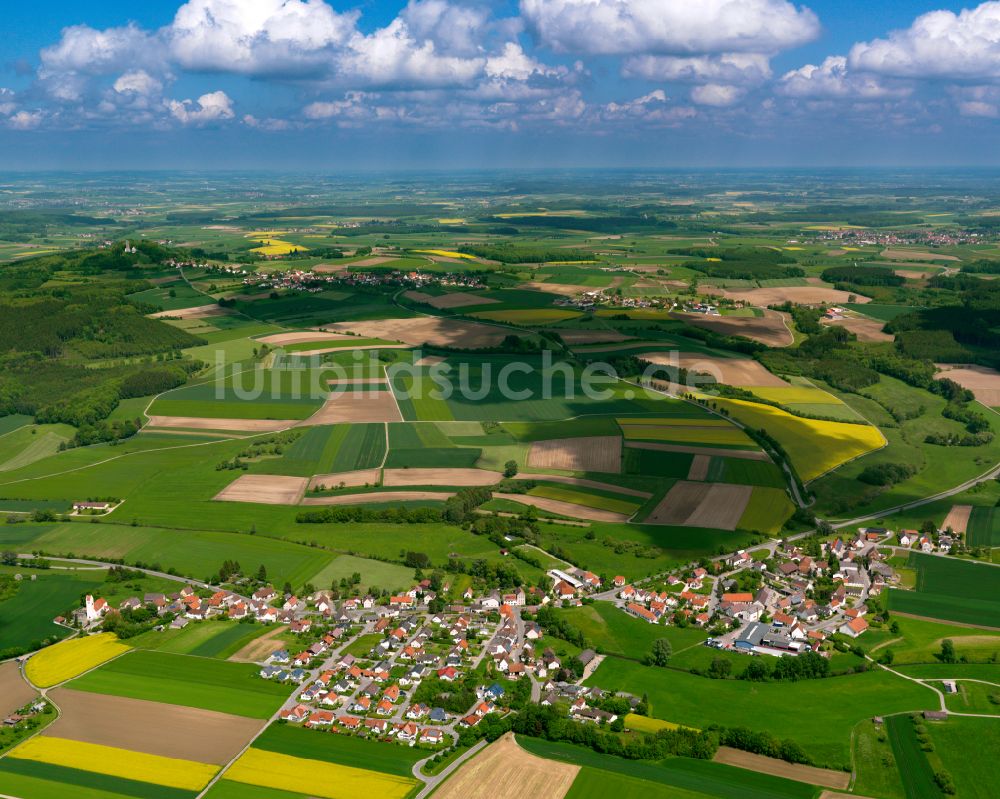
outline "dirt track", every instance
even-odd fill
[[[14,660],[0,664],[0,719],[4,718],[29,702],[36,696],[36,692],[27,684],[21,676],[18,664]]]
[[[615,474],[621,473],[621,455],[622,439],[617,436],[598,436],[533,442],[528,459],[528,465],[534,468],[563,470],[581,472],[601,472]]]
[[[310,497],[303,500],[301,505],[318,506],[329,506],[352,505],[397,502],[426,501],[444,501],[455,494],[448,492],[414,491],[388,491],[370,493],[341,495],[325,497]]]
[[[46,735],[204,763],[224,764],[236,756],[266,722],[222,713],[161,703],[59,688],[50,693],[62,712],[59,718],[44,731]]]
[[[650,442],[626,442],[626,447],[631,448],[670,452],[678,452],[698,455],[721,456],[729,458],[764,461],[768,461],[769,457],[765,453],[758,451],[724,449],[705,447],[665,444]]]
[[[841,772],[799,764],[793,764],[777,759],[750,753],[724,746],[720,746],[714,758],[715,762],[739,767],[756,772],[840,790],[847,790],[850,784],[851,775],[846,772]]]
[[[342,423],[365,423],[398,422],[403,421],[402,416],[393,394],[390,390],[375,392],[368,390],[353,392],[346,392],[330,397],[318,411],[298,425],[304,426],[326,425]]]
[[[673,313],[672,317],[684,321],[693,326],[708,329],[725,335],[742,336],[775,347],[788,347],[794,342],[793,336],[786,326],[782,314],[766,309],[764,317],[734,317],[708,316],[699,314]]]
[[[688,371],[709,374],[716,378],[718,382],[737,387],[787,387],[788,383],[770,372],[758,361],[745,358],[721,358],[692,353],[654,352],[640,353],[637,357],[651,363],[667,366],[678,366]]]
[[[321,485],[333,489],[343,483],[345,487],[360,487],[377,484],[381,476],[380,469],[371,469],[347,472],[316,475],[309,481],[309,491]]]
[[[496,485],[503,477],[502,473],[470,468],[411,468],[407,469],[384,469],[383,485],[391,487],[420,486],[471,487]]]
[[[435,792],[435,799],[562,799],[569,790],[580,771],[580,767],[534,756],[519,747],[509,732],[466,763]]]
[[[304,493],[309,481],[305,478],[265,475],[244,474],[231,483],[214,497],[214,501],[245,502],[261,504],[288,505],[297,505]]]
[[[230,419],[195,417],[149,416],[149,427],[158,428],[184,428],[196,430],[219,430],[239,432],[270,432],[282,430],[295,426],[300,423],[295,420],[272,420]]]
[[[507,500],[532,506],[568,517],[593,521],[620,523],[627,522],[630,516],[610,511],[592,508],[567,502],[522,494],[493,493],[494,498]]]
[[[324,325],[323,329],[341,332],[353,332],[365,337],[401,342],[413,346],[425,344],[466,348],[479,348],[499,345],[511,331],[503,328],[459,320],[425,317],[416,318],[347,322]]]

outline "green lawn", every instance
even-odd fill
[[[292,692],[290,687],[264,680],[257,675],[258,666],[162,652],[137,650],[73,681],[70,685],[72,689],[200,708],[260,719],[268,718]]]
[[[608,602],[599,602],[591,605],[556,610],[557,615],[581,631],[591,645],[599,651],[635,659],[640,659],[650,651],[654,641],[662,638],[669,640],[675,653],[688,647],[698,645],[708,636],[697,627],[681,628],[673,626],[653,625],[628,615]]]
[[[813,757],[817,765],[838,768],[849,762],[850,731],[862,718],[936,706],[936,699],[930,689],[881,671],[862,674],[796,682],[751,683],[737,680],[713,681],[684,672],[650,667],[613,657],[605,660],[587,683],[604,689],[650,695],[651,715],[673,722],[703,728],[713,724],[750,727],[795,740]]]
[[[907,799],[890,742],[884,724],[878,727],[870,718],[858,723],[854,730],[853,750],[856,778],[853,788],[859,795],[883,799]]]
[[[943,639],[951,639],[955,645],[957,658],[972,662],[993,662],[1000,657],[1000,632],[978,630],[925,620],[895,616],[891,619],[898,627],[899,633],[892,633],[887,626],[881,629],[873,627],[858,640],[858,645],[870,652],[877,647],[877,651],[872,654],[876,657],[887,649],[893,651],[893,666],[924,663],[937,664]]]
[[[413,569],[397,564],[349,555],[339,555],[308,581],[320,588],[326,588],[338,583],[343,578],[350,579],[356,572],[361,575],[361,588],[366,591],[374,587],[381,589],[394,590],[410,588],[414,581]]]
[[[21,581],[16,594],[10,599],[0,602],[0,652],[10,649],[31,647],[44,639],[60,639],[69,634],[69,630],[54,624],[51,619],[79,607],[81,594],[94,590],[104,582],[105,572],[58,572],[38,573],[35,580],[26,579]]]
[[[935,751],[932,756],[939,760],[954,781],[957,796],[963,799],[993,799],[997,794],[997,787],[1000,783],[1000,762],[995,754],[1000,750],[1000,720],[952,717],[947,722],[928,724],[928,731],[935,746]]]
[[[918,740],[913,719],[907,715],[898,715],[886,719],[886,725],[888,736],[907,799],[936,799],[943,795],[934,782],[934,772]]]

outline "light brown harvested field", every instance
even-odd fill
[[[615,330],[567,330],[558,328],[553,332],[557,332],[565,343],[571,345],[575,345],[595,343],[602,343],[621,342],[634,338]]]
[[[324,263],[313,266],[311,271],[321,274],[326,274],[337,273],[347,271],[348,267],[348,264],[340,263]]]
[[[621,473],[621,455],[622,439],[616,436],[598,436],[533,442],[528,459],[528,465],[535,468],[585,472],[602,472],[616,474]]]
[[[444,486],[467,487],[489,486],[498,483],[503,477],[502,473],[472,468],[410,468],[406,469],[384,469],[383,485],[393,487],[420,486]]]
[[[59,718],[44,731],[46,735],[198,762],[223,765],[238,755],[264,725],[263,721],[217,712],[168,704],[59,688],[51,692],[52,699],[61,710]]]
[[[695,455],[692,461],[687,479],[690,481],[704,481],[708,474],[709,467],[711,463],[711,457],[707,455]]]
[[[1000,372],[990,368],[976,365],[968,365],[960,366],[944,364],[935,364],[943,372],[942,376],[947,378],[972,391],[979,402],[990,407],[1000,407]]]
[[[942,524],[941,529],[950,529],[957,533],[966,533],[972,510],[972,505],[954,505],[949,511]]]
[[[397,259],[401,256],[373,256],[349,263],[348,266],[367,267],[380,265]]]
[[[398,405],[391,390],[380,391],[362,390],[364,391],[346,392],[330,397],[318,411],[298,425],[305,426],[325,425],[343,423],[360,423],[401,422],[402,418]]]
[[[835,320],[823,320],[823,324],[842,327],[855,334],[859,341],[872,343],[889,342],[894,340],[894,335],[883,332],[884,322],[869,318],[853,316]]]
[[[178,319],[198,319],[230,315],[231,311],[216,304],[205,305],[182,309],[163,311],[149,315],[149,318],[158,319],[167,317]]]
[[[667,366],[677,366],[691,372],[711,374],[718,382],[737,387],[786,387],[788,383],[770,372],[758,361],[746,358],[722,358],[693,353],[669,353],[660,351],[643,353],[635,356],[651,363]]]
[[[0,719],[3,719],[29,702],[36,696],[36,692],[25,682],[21,675],[19,666],[16,661],[10,661],[0,664]]]
[[[681,481],[676,483],[646,519],[644,523],[674,526],[688,526],[728,530],[734,530],[741,517],[752,494],[752,486],[713,484]]]
[[[336,346],[322,347],[306,351],[300,351],[293,354],[297,357],[311,357],[329,353],[356,350],[376,350],[399,349],[409,349],[410,345],[402,344],[372,344],[357,346],[353,346],[350,341],[339,342]]]
[[[898,261],[960,261],[959,257],[936,253],[919,251],[896,249],[886,249],[880,255],[886,259]]]
[[[764,452],[756,451],[713,448],[709,447],[689,446],[647,442],[632,441],[625,444],[627,448],[644,449],[658,451],[688,453],[698,455],[721,456],[729,458],[763,461],[769,461],[768,457]]]
[[[613,485],[589,479],[539,473],[532,473],[518,472],[517,479],[544,481],[608,491],[624,495],[648,499],[653,495],[647,492]]]
[[[305,478],[282,476],[245,474],[236,479],[214,497],[214,501],[246,502],[260,504],[291,505],[298,504],[306,489],[309,481]]]
[[[938,273],[935,271],[923,271],[912,269],[896,269],[894,272],[896,276],[911,280],[923,280]]]
[[[437,309],[448,309],[484,305],[499,304],[499,300],[478,296],[465,292],[456,292],[435,296],[416,291],[408,291],[403,295],[418,302],[425,303]]]
[[[708,329],[725,335],[742,336],[776,348],[790,346],[794,341],[792,334],[786,325],[784,317],[781,313],[767,309],[762,317],[731,317],[708,316],[699,314],[673,313],[672,317],[684,321],[693,326]]]
[[[381,477],[381,469],[369,469],[346,472],[316,475],[309,482],[308,490],[313,490],[318,487],[335,488],[342,484],[346,487],[362,487],[366,485],[374,485],[378,483]]]
[[[794,764],[778,759],[750,753],[720,745],[713,760],[717,762],[783,778],[840,790],[848,789],[851,777],[849,773],[836,771],[799,764]]]
[[[283,648],[284,642],[280,640],[274,641],[276,637],[288,630],[284,625],[278,625],[262,635],[254,639],[227,659],[231,661],[238,662],[259,662],[265,659],[276,650]]]
[[[495,492],[492,497],[499,499],[503,499],[535,507],[572,518],[603,522],[622,523],[627,522],[631,516],[615,512],[593,508],[568,502],[523,494],[511,494]]]
[[[428,344],[442,346],[456,346],[469,349],[496,346],[511,332],[507,329],[474,322],[429,317],[420,318],[375,320],[337,323],[323,326],[327,330],[356,333],[365,337],[400,342],[412,345]]]
[[[797,304],[809,305],[828,304],[846,304],[852,295],[857,303],[869,303],[870,299],[855,292],[840,291],[827,284],[821,285],[758,288],[745,290],[733,289],[715,289],[706,287],[705,292],[735,300],[741,300],[755,306],[765,308],[772,305],[779,305],[787,301]]]
[[[689,526],[725,530],[735,530],[750,500],[753,490],[752,486],[715,483],[710,485],[708,494],[700,505],[685,522],[685,526]]]
[[[260,420],[193,417],[155,416],[149,416],[149,426],[157,428],[179,428],[191,430],[228,431],[255,432],[274,432],[295,426],[300,423],[295,420]]]
[[[589,291],[596,291],[595,287],[591,287],[579,285],[548,283],[540,281],[529,281],[517,285],[520,289],[537,291],[569,297],[575,297]]]
[[[314,331],[296,331],[298,332],[281,333],[264,336],[255,340],[261,343],[278,346],[310,342],[339,341],[352,338],[345,334]]]
[[[396,502],[431,501],[444,501],[455,495],[452,492],[414,491],[389,491],[324,497],[309,497],[303,500],[301,504],[311,506],[331,506],[354,505]]]
[[[447,361],[446,357],[429,355],[421,358],[415,364],[416,366],[427,367],[436,365]]]
[[[566,795],[580,771],[580,767],[536,757],[518,746],[512,733],[508,733],[464,764],[435,793],[435,799],[561,799]]]

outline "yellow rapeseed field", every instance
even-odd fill
[[[292,792],[322,799],[356,799],[360,797],[378,797],[382,799],[403,799],[416,784],[416,780],[352,767],[302,758],[250,748],[226,773],[225,779],[246,784]]]
[[[129,646],[119,641],[113,633],[102,634],[72,639],[41,650],[28,660],[25,669],[28,678],[38,687],[47,688],[76,677],[129,650]]]
[[[460,252],[434,249],[427,249],[425,250],[415,250],[414,252],[442,257],[471,260],[475,260],[475,256]]]
[[[882,447],[886,443],[882,433],[871,425],[823,421],[801,418],[774,407],[741,400],[711,398],[719,407],[727,409],[734,418],[751,428],[765,430],[783,446],[803,482],[808,482],[852,459]]]
[[[218,770],[217,766],[121,749],[112,747],[41,735],[28,740],[10,753],[8,757],[51,764],[90,772],[193,791],[199,791],[206,786]]]
[[[252,249],[252,252],[271,256],[286,255],[296,251],[305,252],[310,251],[306,247],[277,239],[269,239],[262,239],[262,245]]]
[[[630,713],[626,715],[624,719],[625,727],[630,730],[647,733],[654,733],[664,729],[673,730],[680,729],[681,725],[676,724],[672,722]]]
[[[820,388],[804,386],[790,386],[788,387],[756,387],[752,389],[753,393],[762,398],[785,405],[804,404],[821,404],[825,405],[842,404],[840,399]]]
[[[723,427],[684,427],[673,425],[660,426],[648,425],[627,425],[622,428],[626,440],[669,442],[708,446],[717,445],[742,446],[748,449],[757,449],[757,445],[744,433],[734,425]]]

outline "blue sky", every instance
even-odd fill
[[[4,7],[7,35],[0,40],[0,169],[94,168],[297,169],[565,166],[997,165],[1000,161],[1000,0],[965,6],[947,2],[832,0],[796,3],[785,0],[427,0],[347,3],[318,0],[103,0],[98,4],[51,0],[44,7],[13,0]]]

